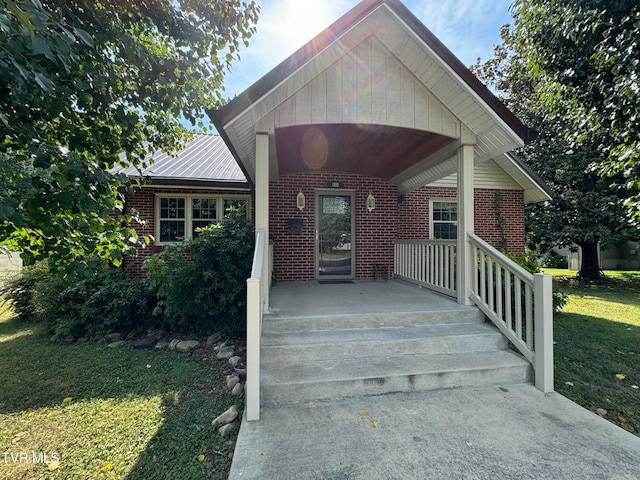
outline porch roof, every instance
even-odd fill
[[[418,188],[450,174],[457,159],[457,148],[465,141],[473,141],[476,164],[495,158],[521,146],[532,134],[399,0],[364,0],[341,18],[226,105],[208,114],[251,183],[255,181],[255,132],[268,132],[271,137],[270,169],[272,177],[293,171],[328,169],[365,173],[391,180],[402,193]],[[321,166],[310,165],[303,156],[305,148],[312,151]],[[310,148],[303,143],[306,131],[315,131],[315,141]],[[343,139],[353,138],[354,132],[361,134],[345,153]],[[407,138],[411,138],[411,150],[406,150]]]

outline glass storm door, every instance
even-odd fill
[[[353,216],[354,195],[350,193],[343,193],[339,194],[317,194],[316,233],[316,270],[318,279],[350,279],[355,278],[355,268],[354,241],[355,241]]]

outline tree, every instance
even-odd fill
[[[598,262],[598,243],[618,243],[629,239],[634,230],[623,202],[629,197],[628,189],[617,186],[624,183],[624,178],[620,173],[605,177],[598,174],[592,167],[600,162],[603,154],[598,147],[603,141],[598,135],[591,135],[579,143],[571,143],[566,132],[567,122],[559,112],[549,112],[544,98],[545,92],[530,71],[513,30],[508,25],[501,29],[502,45],[495,47],[493,58],[483,64],[479,60],[473,69],[480,78],[494,87],[505,102],[525,123],[539,132],[535,140],[524,147],[521,154],[528,165],[541,176],[554,193],[553,201],[528,207],[526,219],[530,243],[543,253],[556,246],[581,247],[583,254],[578,277],[596,282],[602,277]]]
[[[130,223],[137,218],[136,212],[126,212],[120,192],[128,185],[126,177],[109,172],[117,164],[141,166],[145,155],[158,150],[174,151],[186,135],[183,119],[201,127],[205,111],[222,103],[222,78],[237,54],[239,46],[252,36],[259,9],[254,2],[211,0],[108,0],[101,2],[82,0],[0,0],[0,245],[19,251],[27,264],[46,257],[60,263],[96,255],[118,262],[138,239]]]
[[[626,202],[636,222],[640,223],[640,80],[640,4],[635,0],[582,0],[578,2],[568,2],[561,0],[515,0],[512,8],[515,24],[514,32],[520,54],[527,59],[527,70],[535,81],[540,94],[540,100],[551,114],[562,118],[566,125],[565,134],[571,145],[577,147],[595,137],[600,140],[595,146],[602,155],[592,168],[606,175],[623,174],[622,185],[632,192]]]

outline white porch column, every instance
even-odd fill
[[[457,300],[459,304],[472,305],[469,294],[473,284],[473,278],[476,273],[476,263],[473,257],[473,249],[467,238],[467,233],[474,233],[474,150],[475,136],[469,132],[467,140],[463,138],[463,144],[458,151],[457,192],[458,215],[457,236]]]
[[[268,132],[256,132],[256,170],[255,193],[255,222],[256,230],[263,230],[265,233],[261,285],[261,290],[263,297],[263,312],[269,311],[269,288],[270,284],[269,253],[269,144],[269,136]]]

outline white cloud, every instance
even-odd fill
[[[241,61],[233,65],[233,72],[227,75],[225,83],[227,97],[240,93],[349,10],[358,4],[358,0],[258,0],[261,12],[257,27],[257,34],[251,39],[249,48],[241,51]],[[511,0],[404,0],[405,5],[466,65],[472,65],[478,56],[486,60],[491,56],[493,45],[499,42],[499,27],[511,19],[508,10]]]

